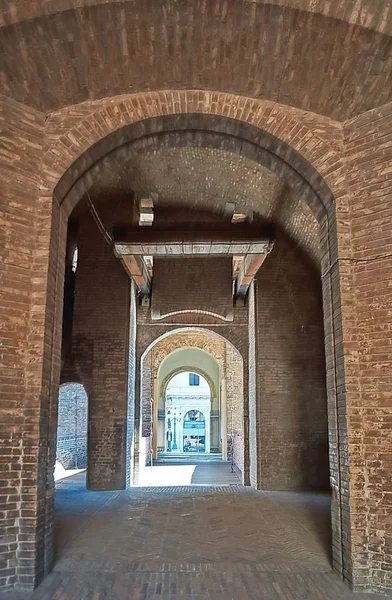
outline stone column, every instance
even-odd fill
[[[249,287],[248,298],[248,318],[249,340],[249,369],[248,374],[249,382],[248,391],[249,437],[249,464],[250,482],[251,486],[257,489],[260,485],[259,474],[259,468],[258,425],[257,419],[258,411],[257,370],[257,311],[255,282],[253,281]]]
[[[229,436],[228,433],[228,417],[227,412],[228,408],[227,403],[227,392],[226,379],[223,377],[221,380],[221,387],[220,385],[221,392],[220,397],[221,401],[220,403],[221,425],[222,453],[222,459],[227,461],[228,455],[228,450],[227,448]]]

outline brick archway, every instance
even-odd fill
[[[140,385],[137,389],[135,405],[140,406],[140,423],[136,415],[136,427],[146,437],[151,436],[151,412],[150,401],[152,394],[157,402],[161,402],[166,390],[167,383],[175,374],[185,371],[193,371],[204,376],[210,386],[212,402],[221,403],[222,415],[221,413],[222,455],[227,457],[234,449],[229,446],[229,442],[235,445],[235,462],[243,481],[248,483],[249,473],[249,456],[248,444],[243,431],[247,428],[246,399],[246,350],[239,344],[239,340],[229,339],[228,331],[220,332],[207,326],[170,327],[163,325],[168,330],[157,338],[152,331],[143,342],[139,341],[137,352],[137,363],[140,367]],[[206,354],[218,366],[219,374],[217,381],[202,368],[192,363],[180,366],[160,377],[160,369],[167,359],[177,353],[187,349],[198,350]],[[229,441],[229,413],[231,414],[234,440]],[[136,457],[135,467],[137,472],[139,466],[139,461]],[[141,437],[136,434],[135,440]],[[157,385],[155,390],[154,380]]]
[[[61,204],[70,191],[89,170],[108,153],[130,140],[165,129],[152,120],[170,116],[172,120],[166,130],[176,130],[176,125],[184,130],[184,123],[176,122],[175,117],[186,115],[208,115],[234,120],[237,125],[246,124],[258,129],[258,137],[254,140],[257,145],[268,147],[273,144],[272,152],[300,172],[315,185],[322,180],[335,196],[342,190],[341,171],[342,165],[336,148],[329,142],[329,132],[341,129],[340,125],[322,117],[317,117],[317,133],[311,130],[306,113],[273,102],[253,99],[226,93],[191,90],[193,91],[158,92],[121,96],[93,104],[87,117],[73,121],[64,134],[50,141],[45,150],[41,174],[41,187],[45,195],[53,193]],[[69,212],[88,186],[86,182],[72,200],[66,208]],[[237,135],[234,127],[230,134]],[[298,158],[293,156],[293,151],[299,154]],[[199,129],[203,130],[203,124],[199,123]],[[137,125],[132,132],[131,125]],[[238,138],[244,132],[237,132]]]
[[[196,347],[207,352],[212,355],[215,360],[223,367],[223,362],[221,353],[209,343],[204,342],[197,337],[198,334],[209,336],[213,339],[229,344],[233,349],[237,353],[243,358],[244,349],[236,345],[233,341],[211,329],[207,326],[199,327],[195,326],[179,327],[175,326],[169,329],[163,334],[151,340],[141,351],[141,359],[143,360],[152,349],[156,347],[159,343],[169,337],[171,342],[168,346],[164,348],[154,356],[154,361],[155,365],[159,365],[170,353],[184,347],[181,340],[175,338],[176,334],[181,334],[185,333],[189,336],[196,335],[192,340],[192,347]]]
[[[42,331],[49,332],[52,342],[41,348],[50,364],[50,398],[57,398],[58,374],[57,360],[52,358],[59,355],[60,341],[59,329],[55,325],[62,318],[62,270],[67,222],[70,212],[85,191],[91,186],[95,167],[106,155],[137,137],[192,127],[234,137],[242,142],[243,147],[250,146],[259,157],[268,155],[270,168],[283,177],[292,177],[292,185],[300,187],[321,226],[322,263],[324,272],[323,285],[329,407],[331,480],[333,491],[333,526],[335,567],[342,573],[351,571],[350,547],[342,544],[342,519],[349,519],[349,504],[348,491],[340,484],[341,478],[346,478],[348,465],[339,436],[339,429],[346,430],[345,391],[337,393],[338,373],[344,373],[345,363],[341,341],[336,334],[342,325],[340,281],[334,275],[333,267],[338,265],[338,238],[344,248],[345,231],[343,226],[338,232],[336,214],[339,200],[345,193],[342,161],[328,140],[329,120],[323,120],[317,134],[311,130],[301,112],[269,102],[215,92],[195,91],[158,92],[120,97],[94,104],[88,116],[75,123],[62,135],[47,145],[41,172],[41,224],[48,243],[49,265],[36,265],[46,282],[46,311],[42,313]],[[49,453],[46,467],[49,477],[51,460]]]

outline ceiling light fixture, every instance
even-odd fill
[[[140,199],[139,204],[139,226],[152,226],[154,219],[154,204],[153,200],[152,195]]]

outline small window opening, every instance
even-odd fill
[[[200,384],[200,379],[199,375],[193,373],[189,373],[189,385],[192,386],[199,386]]]
[[[78,264],[78,248],[75,248],[72,259],[72,272],[75,273],[76,273],[77,268]]]

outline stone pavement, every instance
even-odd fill
[[[196,485],[231,485],[240,483],[239,478],[235,472],[231,472],[231,466],[230,462],[219,460],[200,461],[197,457],[189,457],[185,460],[162,459],[155,461],[153,467],[144,467],[140,469],[139,478],[139,485],[144,486],[161,486]]]
[[[18,600],[204,600],[371,600],[378,596],[352,594],[332,571],[330,564],[330,527],[329,520],[330,498],[323,494],[308,494],[259,492],[236,485],[134,488],[125,492],[89,492],[85,490],[83,474],[59,483],[57,495],[57,558],[54,570],[33,594],[21,593],[7,597]]]

